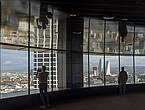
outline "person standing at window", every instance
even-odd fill
[[[120,73],[119,72],[118,81],[120,91],[120,95],[125,95],[126,87],[126,83],[128,78],[127,73],[128,72],[124,71],[124,67],[120,68],[122,69]]]
[[[47,91],[47,84],[48,72],[46,72],[46,67],[44,66],[42,66],[42,71],[40,72],[38,72],[37,77],[39,79],[39,83],[40,97],[41,100],[43,105],[39,107],[43,108],[50,107],[50,101]]]

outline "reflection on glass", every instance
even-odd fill
[[[135,30],[135,35],[136,33],[135,38],[135,54],[145,54],[145,42],[144,44],[145,38],[145,28],[143,27],[136,27]]]
[[[119,39],[118,30],[118,23],[117,22],[113,22],[107,21],[106,24],[106,29],[105,33],[106,31],[105,42],[105,52],[108,53],[118,53],[118,48],[119,44],[118,46]]]
[[[145,83],[145,61],[144,63],[145,56],[135,56],[135,82],[138,83]]]
[[[84,87],[88,87],[88,56],[89,55],[85,54],[83,56],[83,85]]]
[[[90,86],[102,86],[104,83],[104,59],[103,55],[92,55],[88,56],[90,57],[90,63],[89,61],[90,65]]]
[[[88,52],[88,39],[89,25],[89,19],[85,18],[84,21],[84,30],[83,43],[83,50],[84,52]]]
[[[66,50],[66,14],[60,11],[56,10],[54,10],[53,17],[53,49],[61,49]]]
[[[57,60],[53,61],[53,68],[57,68],[54,70],[53,71],[53,81],[57,82],[55,83],[53,83],[53,89],[56,90],[61,90],[66,89],[66,52],[58,51],[54,51],[53,58],[57,58],[55,59]]]
[[[29,16],[28,11],[29,7],[28,6],[28,1],[26,0],[27,1],[13,0],[14,1],[8,0],[2,0],[2,4],[1,13],[2,17],[1,18],[1,42],[6,43],[14,44],[19,45],[28,45],[28,14]],[[30,23],[31,29],[31,30],[30,34],[31,38],[32,43],[34,39],[34,29],[32,19]]]
[[[12,49],[1,49],[1,92],[0,90],[2,98],[12,97],[24,95],[28,94],[28,74],[27,69],[28,71],[27,58],[27,52],[25,49],[24,51],[20,50],[15,50],[15,48],[13,47],[9,47]]]
[[[133,46],[134,32],[134,26],[127,26],[127,29],[128,33],[126,37],[125,38],[124,42],[123,43],[121,38],[120,40],[120,53],[123,54],[133,54]]]
[[[105,73],[106,77],[105,75],[106,80],[106,84],[109,85],[117,85],[118,83],[118,75],[119,69],[118,56],[107,56],[106,54],[105,59]]]
[[[127,84],[128,83],[134,83],[133,78],[134,80],[133,76],[134,78],[133,73],[133,56],[121,56],[120,59],[120,63],[121,61],[120,66],[120,71],[122,66],[123,68],[124,66],[124,70],[127,72],[128,78]]]
[[[89,51],[92,52],[96,52],[103,53],[104,47],[104,21],[103,20],[91,19],[90,22],[90,34],[89,38],[90,36],[89,40],[90,39],[89,43],[90,41],[89,45],[90,43],[89,47]]]

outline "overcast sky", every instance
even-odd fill
[[[27,72],[28,68],[27,69],[28,61],[27,63],[28,58],[27,51],[15,50],[13,50],[1,49],[1,60],[2,60],[1,62],[2,72]],[[121,56],[121,66],[132,66],[133,62],[132,61],[132,57],[130,56]],[[103,56],[98,55],[100,56],[91,55],[90,58],[90,65],[91,67],[95,66],[99,64],[99,60],[102,58],[103,60]],[[116,56],[106,56],[106,61],[110,61],[111,68],[112,67],[117,67],[118,65],[118,57]],[[136,66],[145,66],[145,56],[139,56],[135,58],[136,60]],[[88,62],[88,57],[86,56],[82,57],[84,58],[83,62],[84,68],[87,68]],[[33,67],[33,59],[34,57],[33,52],[31,52],[31,70]]]

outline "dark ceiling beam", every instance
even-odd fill
[[[119,4],[117,3],[124,4],[136,4],[136,0],[75,0],[71,1],[67,0],[40,0],[40,2],[49,3],[61,3],[66,4],[71,3],[71,4],[75,3],[76,4],[77,3],[86,4],[90,3],[88,4],[106,4],[104,3],[109,4]]]

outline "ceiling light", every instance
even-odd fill
[[[125,18],[120,19],[123,21],[127,21],[129,19]]]
[[[104,16],[103,19],[107,20],[111,20],[115,18],[115,17]]]
[[[75,14],[71,14],[68,16],[74,17],[78,15]]]

